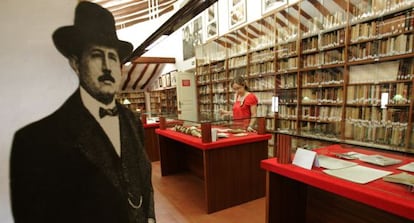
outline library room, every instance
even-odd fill
[[[1,76],[3,103],[10,107],[0,112],[3,127],[1,131],[0,222],[9,223],[41,222],[176,223],[329,223],[398,223],[414,221],[414,0],[106,0],[26,1],[6,1],[1,8],[3,33],[1,63],[5,69]]]

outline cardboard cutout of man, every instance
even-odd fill
[[[133,48],[130,43],[119,40],[116,34],[114,18],[110,12],[96,4],[88,2],[80,2],[76,8],[74,25],[57,28],[53,35],[53,40],[56,47],[69,61],[70,65],[79,77],[80,86],[59,109],[47,117],[26,126],[16,132],[12,147],[10,166],[10,177],[12,212],[16,223],[26,222],[37,223],[57,222],[84,223],[98,222],[103,223],[140,223],[155,222],[153,191],[151,180],[151,166],[144,149],[144,134],[141,121],[129,110],[115,101],[115,94],[120,85],[122,61],[131,53]]]

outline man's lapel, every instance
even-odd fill
[[[98,122],[94,119],[92,115],[89,115],[89,119],[84,121],[83,128],[78,130],[81,132],[78,139],[76,144],[81,152],[86,158],[103,172],[117,188],[122,187],[120,178],[121,176],[120,172],[121,170],[121,161],[118,155],[116,154],[115,149],[110,140]]]

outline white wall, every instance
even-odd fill
[[[78,0],[58,1],[54,0],[38,0],[34,1],[18,0],[3,0],[1,5],[0,22],[2,29],[2,34],[0,44],[0,65],[1,69],[0,82],[1,105],[0,114],[1,123],[0,146],[0,222],[5,223],[12,222],[9,198],[9,154],[13,135],[16,130],[26,124],[41,118],[55,110],[73,92],[77,85],[77,78],[70,68],[67,62],[54,47],[51,37],[54,30],[59,26],[73,24],[74,8]]]

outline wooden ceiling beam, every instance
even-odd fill
[[[116,28],[119,29],[127,27],[134,25],[138,23],[144,22],[150,19],[148,18],[150,17],[146,17],[142,18],[138,18],[133,20],[130,20],[124,23],[120,23],[116,25]],[[173,10],[174,9],[173,5],[172,5],[168,7],[159,12],[159,16],[161,16]]]
[[[231,48],[231,44],[219,39],[215,39],[214,41],[218,43],[220,45],[227,48]]]
[[[356,6],[352,3],[351,2],[347,3],[349,1],[337,0],[333,0],[336,4],[340,6],[344,11],[347,11],[347,4],[349,4],[349,11],[352,12],[353,12]]]
[[[299,23],[298,19],[292,16],[291,14],[284,10],[280,11],[279,13],[286,18],[289,22],[293,24],[298,25],[299,24],[301,31],[302,29],[302,31],[306,31],[309,29],[301,23],[300,24]]]
[[[146,87],[154,77],[157,73],[158,67],[159,69],[160,64],[156,64],[156,65],[152,72],[150,76],[141,87],[141,90],[145,89]]]
[[[135,90],[137,86],[140,81],[144,76],[149,66],[149,64],[146,64],[145,66],[140,73],[140,74],[133,84],[132,87],[133,90]]]
[[[316,0],[309,0],[310,3],[325,17],[329,15],[331,15],[330,11],[323,5],[318,1]]]
[[[204,10],[211,6],[214,3],[218,0],[193,0],[188,2],[175,13],[164,23],[153,33],[136,48],[131,55],[122,62],[132,61],[135,58],[140,56],[146,52],[146,48],[159,38],[160,36],[165,35],[169,35],[180,28],[189,21]]]
[[[241,45],[241,41],[237,40],[235,37],[231,36],[228,34],[226,35],[223,36],[223,37],[234,43],[239,45],[240,43]]]
[[[176,61],[175,58],[165,57],[138,57],[132,61],[132,63],[137,64],[149,64],[147,63],[155,64],[172,63],[173,65]]]
[[[266,34],[265,32],[261,31],[252,25],[250,24],[246,26],[248,27],[247,28],[251,30],[258,35],[261,36]]]
[[[267,29],[272,32],[274,32],[274,25],[270,23],[266,20],[268,18],[262,19],[257,22]]]
[[[146,10],[142,10],[137,13],[137,12],[126,13],[126,16],[119,17],[115,20],[117,24],[118,23],[121,23],[127,21],[132,20],[135,18],[141,18],[145,17],[149,18],[149,14],[148,9],[144,9]],[[158,10],[160,14],[165,8],[171,7],[173,9],[174,6],[172,5],[162,5],[164,6],[160,6]]]
[[[134,71],[136,67],[136,64],[133,64],[131,68],[128,72],[127,77],[122,87],[122,90],[126,90],[127,87],[131,79],[131,76]]]

